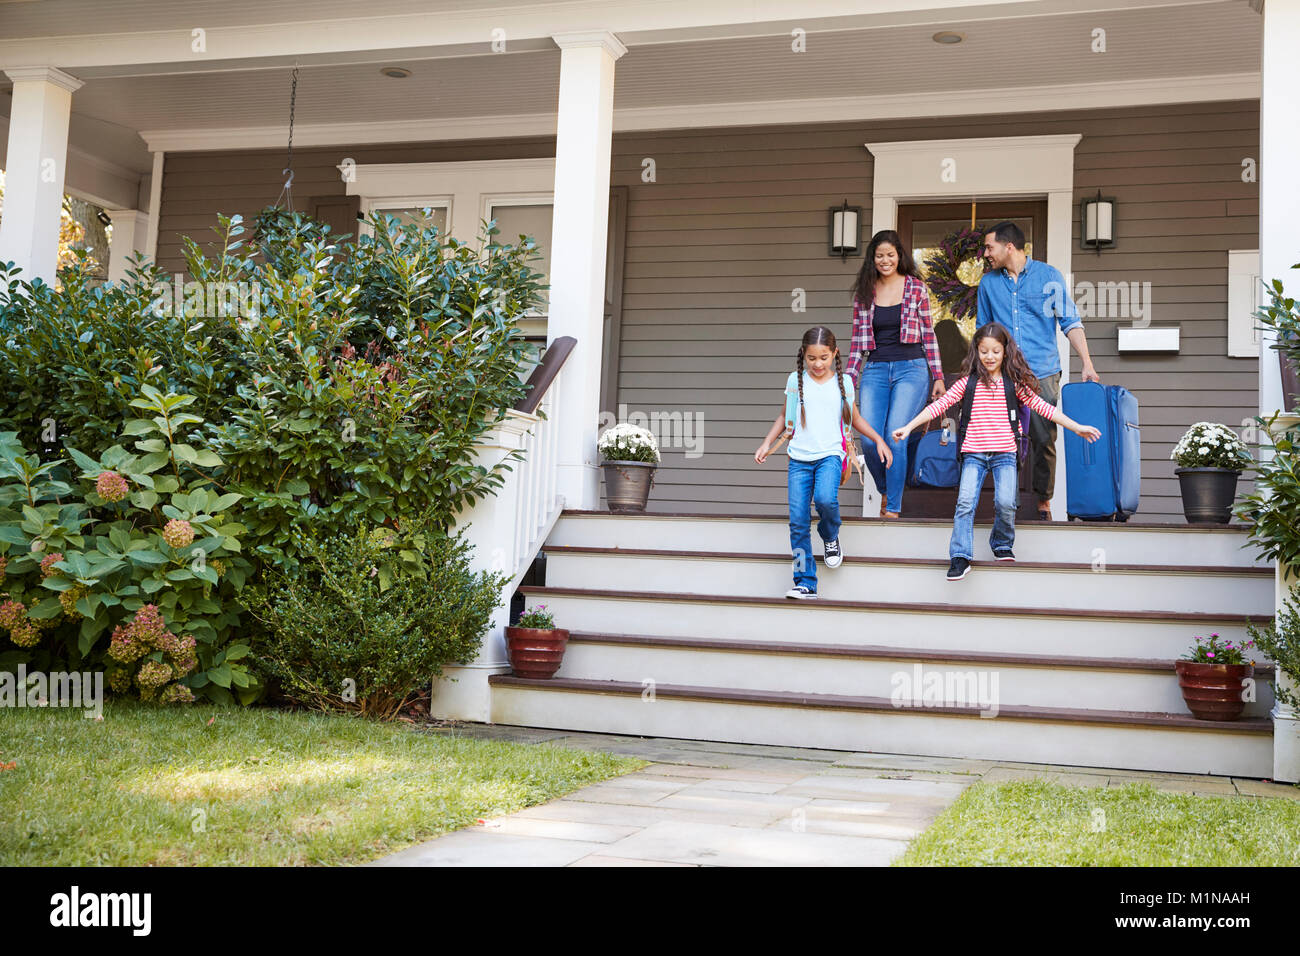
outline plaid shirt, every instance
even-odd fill
[[[943,369],[930,311],[928,288],[921,279],[905,275],[902,299],[900,341],[907,344],[923,343],[932,378],[943,380]],[[850,344],[850,356],[845,369],[856,385],[860,385],[860,369],[863,353],[875,350],[874,323],[874,301],[865,309],[855,296],[853,326]]]

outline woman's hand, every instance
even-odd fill
[[[886,467],[892,466],[892,461],[893,455],[891,450],[887,444],[881,439],[877,439],[876,444],[876,448],[881,461],[885,463]]]
[[[942,378],[935,378],[933,384],[931,394],[931,401],[935,400],[943,396],[946,391],[946,387]]]
[[[1100,430],[1094,426],[1080,425],[1074,429],[1075,433],[1089,442],[1094,442],[1100,438]]]

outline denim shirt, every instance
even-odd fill
[[[1064,335],[1082,325],[1077,308],[1071,297],[1062,274],[1054,267],[1042,261],[1027,259],[1018,279],[1013,281],[1005,268],[983,275],[977,290],[977,318],[979,325],[995,320],[1006,327],[1023,353],[1030,368],[1038,378],[1061,372],[1056,335],[1056,325]]]

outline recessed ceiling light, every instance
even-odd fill
[[[965,38],[965,34],[951,31],[942,31],[933,35],[932,39],[937,43],[948,45],[961,43]]]
[[[388,66],[381,68],[380,72],[387,77],[399,79],[409,77],[411,73],[410,69],[396,66]]]

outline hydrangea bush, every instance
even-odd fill
[[[1233,430],[1224,425],[1207,422],[1199,422],[1191,426],[1175,446],[1170,456],[1179,466],[1184,468],[1203,467],[1221,468],[1242,471],[1252,463],[1252,459],[1243,441]]]
[[[659,463],[660,454],[654,434],[646,429],[626,423],[620,423],[609,428],[598,438],[598,449],[603,459],[609,461],[633,461],[651,463]]]

